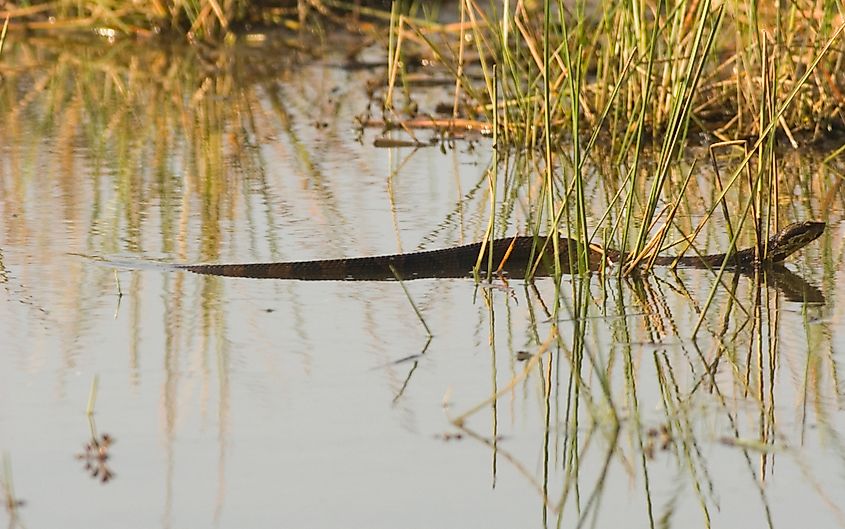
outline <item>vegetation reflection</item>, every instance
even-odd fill
[[[459,188],[453,211],[434,222],[425,241],[490,240],[519,232],[558,241],[558,230],[584,243],[621,249],[630,258],[593,274],[580,254],[558,263],[552,280],[517,282],[477,275],[478,326],[487,337],[489,396],[463,409],[444,402],[452,430],[440,438],[468,441],[491,453],[493,484],[506,464],[536,493],[545,526],[596,524],[607,507],[611,480],[623,474],[638,488],[650,527],[671,525],[684,491],[691,491],[706,527],[718,512],[720,476],[711,456],[729,458],[758,493],[760,514],[771,527],[773,505],[765,486],[779,457],[790,459],[838,519],[843,516],[802,456],[809,427],[819,427],[835,456],[843,456],[841,434],[831,417],[842,397],[827,314],[842,259],[840,242],[829,231],[788,269],[732,271],[725,261],[708,271],[653,266],[657,255],[705,254],[752,246],[764,255],[768,237],[790,221],[815,219],[835,223],[842,206],[842,163],[824,154],[782,149],[776,134],[786,112],[809,112],[800,94],[837,35],[829,24],[814,32],[807,59],[795,67],[786,98],[778,97],[779,78],[770,71],[742,92],[763,94],[710,132],[727,138],[750,130],[751,138],[692,148],[683,143],[692,119],[693,95],[704,80],[701,65],[718,54],[713,45],[725,12],[704,0],[687,17],[680,7],[649,28],[642,8],[608,8],[601,24],[616,27],[635,22],[637,30],[622,37],[620,54],[590,40],[586,27],[553,21],[548,5],[540,21],[521,11],[512,22],[525,40],[517,45],[505,30],[468,34],[466,21],[484,15],[472,2],[460,2],[459,58],[473,42],[475,64],[452,64],[421,25],[394,12],[386,71],[373,74],[383,91],[385,127],[399,115],[393,94],[411,35],[461,81],[468,123],[490,122],[495,139],[490,161],[469,191]],[[332,251],[338,234],[362,230],[345,217],[351,209],[323,169],[325,154],[354,160],[336,117],[348,102],[333,92],[332,66],[312,67],[315,53],[295,39],[226,47],[135,46],[126,40],[103,46],[36,36],[5,48],[0,102],[3,210],[10,219],[3,245],[19,245],[48,225],[83,226],[86,256],[109,259],[125,255],[149,263],[219,262],[264,246],[273,260],[291,257],[277,238],[292,187],[314,213],[308,233]],[[168,466],[173,469],[178,394],[189,352],[202,370],[202,385],[219,387],[219,478],[224,481],[232,386],[231,309],[225,280],[151,267],[161,275],[164,309],[162,409]],[[80,333],[97,297],[114,291],[112,271],[83,262],[54,282],[71,279],[64,307],[75,308],[70,333]],[[388,364],[384,370],[407,369],[391,399],[400,406],[439,337],[422,304],[402,281],[396,283],[427,334],[420,352]],[[155,278],[139,265],[126,290],[133,322],[129,367],[140,377],[141,293]],[[510,449],[506,434],[522,417],[542,462]],[[677,486],[668,498],[654,495],[657,461],[672,467]],[[112,442],[92,428],[92,460],[101,480],[112,474],[98,454]],[[294,286],[287,291],[295,330],[309,343]],[[736,57],[757,64],[776,64],[778,49]],[[3,497],[14,522],[17,506],[8,465]],[[285,160],[295,173],[282,179],[271,174],[269,158]],[[712,109],[723,108],[721,81],[711,77]],[[604,141],[597,135],[605,119],[625,122]],[[413,151],[390,174],[386,199],[396,214],[393,180]],[[767,37],[743,25],[736,33],[740,43]],[[675,47],[684,60],[660,62],[657,50]],[[242,230],[246,248],[225,244],[234,230]],[[597,132],[583,143],[582,113]],[[459,138],[441,130],[444,150]],[[58,251],[47,246],[38,257],[47,262]],[[538,36],[559,29],[561,42]],[[589,51],[598,51],[598,63],[586,65]],[[0,252],[0,279],[6,284],[5,261]],[[73,355],[65,351],[65,371],[73,367]],[[489,56],[502,52],[505,61],[494,65]],[[648,131],[662,139],[647,146]],[[579,44],[569,49],[571,31]],[[313,97],[313,86],[328,88]]]

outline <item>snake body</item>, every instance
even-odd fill
[[[486,270],[486,264],[493,263],[493,270],[504,270],[510,278],[522,278],[532,269],[537,276],[549,275],[555,270],[553,245],[541,237],[518,236],[490,241],[482,248],[483,242],[442,249],[399,254],[366,257],[268,263],[177,265],[177,268],[205,275],[273,279],[322,280],[375,280],[466,277],[470,275],[481,254],[482,270]],[[730,269],[744,269],[779,263],[820,236],[826,227],[824,222],[806,221],[788,225],[769,239],[762,257],[754,246],[732,253],[682,257],[658,256],[653,259],[655,265],[670,265],[676,263],[681,266],[696,268],[720,268],[724,262]],[[590,269],[597,270],[605,264],[619,262],[627,256],[620,251],[591,245],[586,251]],[[558,248],[561,272],[568,273],[576,262],[581,245],[572,238],[560,238]]]

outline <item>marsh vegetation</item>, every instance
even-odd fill
[[[0,445],[16,466],[14,490],[7,461],[4,497],[12,522],[47,526],[68,523],[51,504],[87,506],[71,525],[118,522],[142,500],[150,509],[138,522],[149,525],[234,524],[249,513],[260,526],[282,517],[306,525],[443,525],[429,507],[453,506],[463,525],[556,527],[569,525],[732,526],[745,519],[762,526],[842,525],[843,390],[838,367],[845,328],[839,309],[843,256],[842,17],[837,2],[663,1],[393,3],[300,2],[53,2],[3,7],[10,21],[0,58],[0,328],[0,403]],[[357,283],[269,282],[194,276],[169,268],[171,263],[277,261],[406,252],[516,235],[562,235],[631,252],[629,261],[596,273],[574,255],[575,274],[517,282],[496,278]],[[757,246],[790,221],[827,221],[826,234],[788,263],[788,274],[652,267],[653,256],[717,253]],[[82,415],[90,381],[99,373],[98,416],[111,434],[98,434]],[[82,455],[90,480],[72,459],[81,439],[91,439]],[[121,444],[105,465],[112,432]],[[106,519],[95,494],[111,501]]]

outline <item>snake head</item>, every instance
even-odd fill
[[[771,262],[776,263],[781,262],[793,253],[799,250],[822,235],[826,226],[825,222],[811,221],[803,221],[786,226],[771,238],[768,243],[767,257]]]

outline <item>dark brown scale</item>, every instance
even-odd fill
[[[378,280],[432,278],[454,278],[470,276],[482,249],[481,242],[452,248],[403,254],[355,258],[273,263],[204,265],[179,265],[178,268],[201,274],[236,277],[311,280]],[[510,278],[522,278],[537,264],[534,276],[547,276],[555,270],[553,245],[542,237],[518,236],[492,241],[486,249],[481,262],[482,275],[486,274],[491,246],[493,270],[504,269]],[[789,225],[768,240],[766,254],[758,258],[756,248],[749,248],[733,253],[728,260],[727,267],[734,269],[776,264],[817,238],[823,233],[825,226],[823,222],[806,221]],[[563,273],[568,273],[577,266],[579,244],[573,239],[561,238],[559,246],[560,268]],[[677,259],[680,266],[698,268],[720,268],[725,258],[725,253]],[[598,270],[604,262],[618,262],[622,256],[618,250],[589,247],[588,252],[590,270]],[[677,258],[659,255],[653,262],[658,265],[671,265]],[[542,258],[537,256],[545,244]]]

